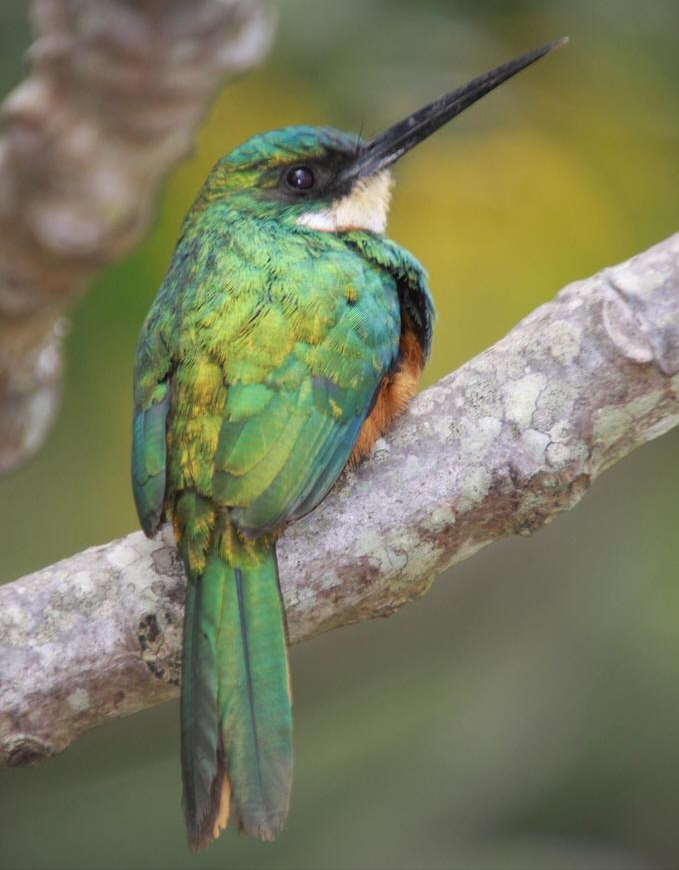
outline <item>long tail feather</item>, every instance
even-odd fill
[[[268,543],[255,554],[233,566],[215,551],[209,554],[202,576],[189,580],[186,603],[181,711],[184,806],[189,842],[194,851],[204,849],[223,830],[230,814],[244,833],[271,841],[281,829],[288,811],[292,773],[292,731],[286,643],[274,548]]]

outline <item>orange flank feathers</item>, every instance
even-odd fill
[[[424,357],[422,348],[409,322],[409,318],[401,312],[406,318],[399,346],[399,358],[396,369],[386,374],[381,383],[373,409],[363,424],[349,459],[349,466],[353,467],[369,454],[375,442],[389,427],[395,418],[403,412],[414,395],[424,366]]]

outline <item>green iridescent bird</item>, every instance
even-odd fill
[[[171,521],[188,577],[184,630],[181,723],[183,802],[191,848],[202,849],[217,837],[230,815],[245,833],[270,841],[280,831],[288,812],[292,772],[292,722],[285,628],[276,568],[275,540],[286,524],[318,506],[347,464],[361,458],[411,398],[430,349],[433,309],[423,269],[409,253],[384,236],[391,183],[388,168],[404,153],[493,88],[546,53],[554,43],[504,65],[423,108],[369,142],[331,128],[293,127],[254,136],[216,164],[185,220],[167,275],[142,329],[137,350],[132,468],[135,500],[143,530],[152,537],[164,520]]]

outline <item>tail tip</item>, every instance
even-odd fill
[[[279,812],[256,814],[246,820],[240,819],[238,825],[239,832],[243,834],[260,840],[266,842],[273,842],[281,832],[284,826],[287,815],[287,811]]]
[[[212,830],[208,827],[202,828],[197,827],[193,828],[189,827],[187,830],[187,837],[189,849],[192,853],[197,854],[205,851],[208,847],[215,839],[212,834]]]
[[[195,853],[205,851],[209,845],[219,837],[222,831],[226,828],[229,817],[231,798],[231,784],[220,759],[219,772],[213,781],[210,792],[211,798],[206,810],[203,815],[199,818],[194,809],[190,809],[185,797],[184,802],[184,811],[186,820],[188,844],[191,851]]]
[[[287,814],[287,810],[281,812],[263,813],[254,814],[243,820],[234,813],[234,819],[239,833],[266,842],[273,842],[281,832],[285,824]],[[226,821],[219,818],[214,818],[212,814],[199,821],[187,819],[187,837],[189,848],[192,853],[202,853],[217,839],[226,826]]]

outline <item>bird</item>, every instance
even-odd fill
[[[165,277],[141,329],[136,352],[132,449],[132,487],[140,524],[149,538],[170,522],[187,577],[183,638],[180,715],[183,804],[189,847],[200,852],[219,836],[229,818],[242,833],[270,842],[282,830],[289,808],[293,768],[291,695],[285,622],[276,561],[276,541],[287,525],[317,507],[346,468],[360,462],[412,399],[430,352],[435,311],[425,271],[413,255],[385,235],[392,182],[390,167],[412,148],[490,91],[564,42],[560,39],[516,58],[429,103],[370,140],[329,127],[294,126],[254,135],[216,163],[186,216]]]

